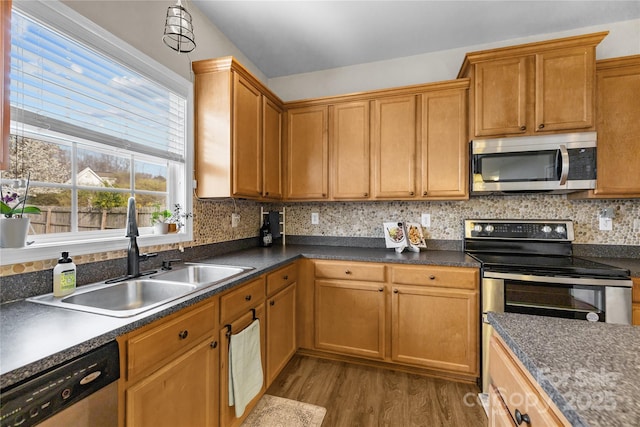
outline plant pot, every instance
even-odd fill
[[[154,234],[167,234],[169,230],[169,224],[165,223],[155,223],[153,227],[154,227]]]
[[[30,218],[26,217],[15,217],[7,218],[3,216],[0,219],[0,248],[20,248],[25,246],[30,223]]]

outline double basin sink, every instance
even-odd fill
[[[117,317],[130,317],[188,295],[204,289],[213,289],[217,286],[222,286],[227,280],[253,269],[249,267],[241,267],[209,264],[185,263],[182,268],[154,273],[147,276],[122,280],[114,283],[105,282],[79,287],[74,294],[61,298],[57,298],[50,294],[33,297],[27,300],[32,302]]]

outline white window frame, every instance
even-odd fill
[[[186,133],[186,153],[184,169],[184,175],[179,178],[183,182],[173,183],[183,190],[184,212],[193,212],[193,180],[192,176],[194,148],[193,122],[194,118],[193,105],[193,86],[191,82],[117,37],[57,0],[13,0],[13,6],[54,28],[62,28],[66,34],[78,41],[88,45],[125,64],[136,71],[186,96],[187,100]],[[122,236],[118,236],[113,231],[95,232],[61,233],[57,235],[39,235],[34,244],[21,248],[0,248],[0,265],[7,265],[24,262],[59,258],[60,251],[68,251],[73,256],[122,250],[128,247],[129,239],[125,237],[123,228]],[[138,242],[140,247],[181,243],[193,240],[193,220],[188,220],[182,232],[163,235],[151,234],[152,227],[141,227]],[[179,189],[167,188],[168,192],[174,194]]]

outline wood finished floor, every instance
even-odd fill
[[[474,385],[421,376],[377,368],[315,358],[296,354],[266,392],[269,394],[326,407],[327,411],[322,427],[359,427],[382,426],[400,427],[417,426],[444,426],[487,427],[487,419],[481,406],[477,401],[478,388]],[[464,401],[471,402],[472,406],[466,405]]]

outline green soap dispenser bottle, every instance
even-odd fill
[[[62,256],[59,260],[53,271],[53,291],[54,297],[61,297],[73,293],[76,288],[76,267],[69,256],[69,252],[62,252]]]

